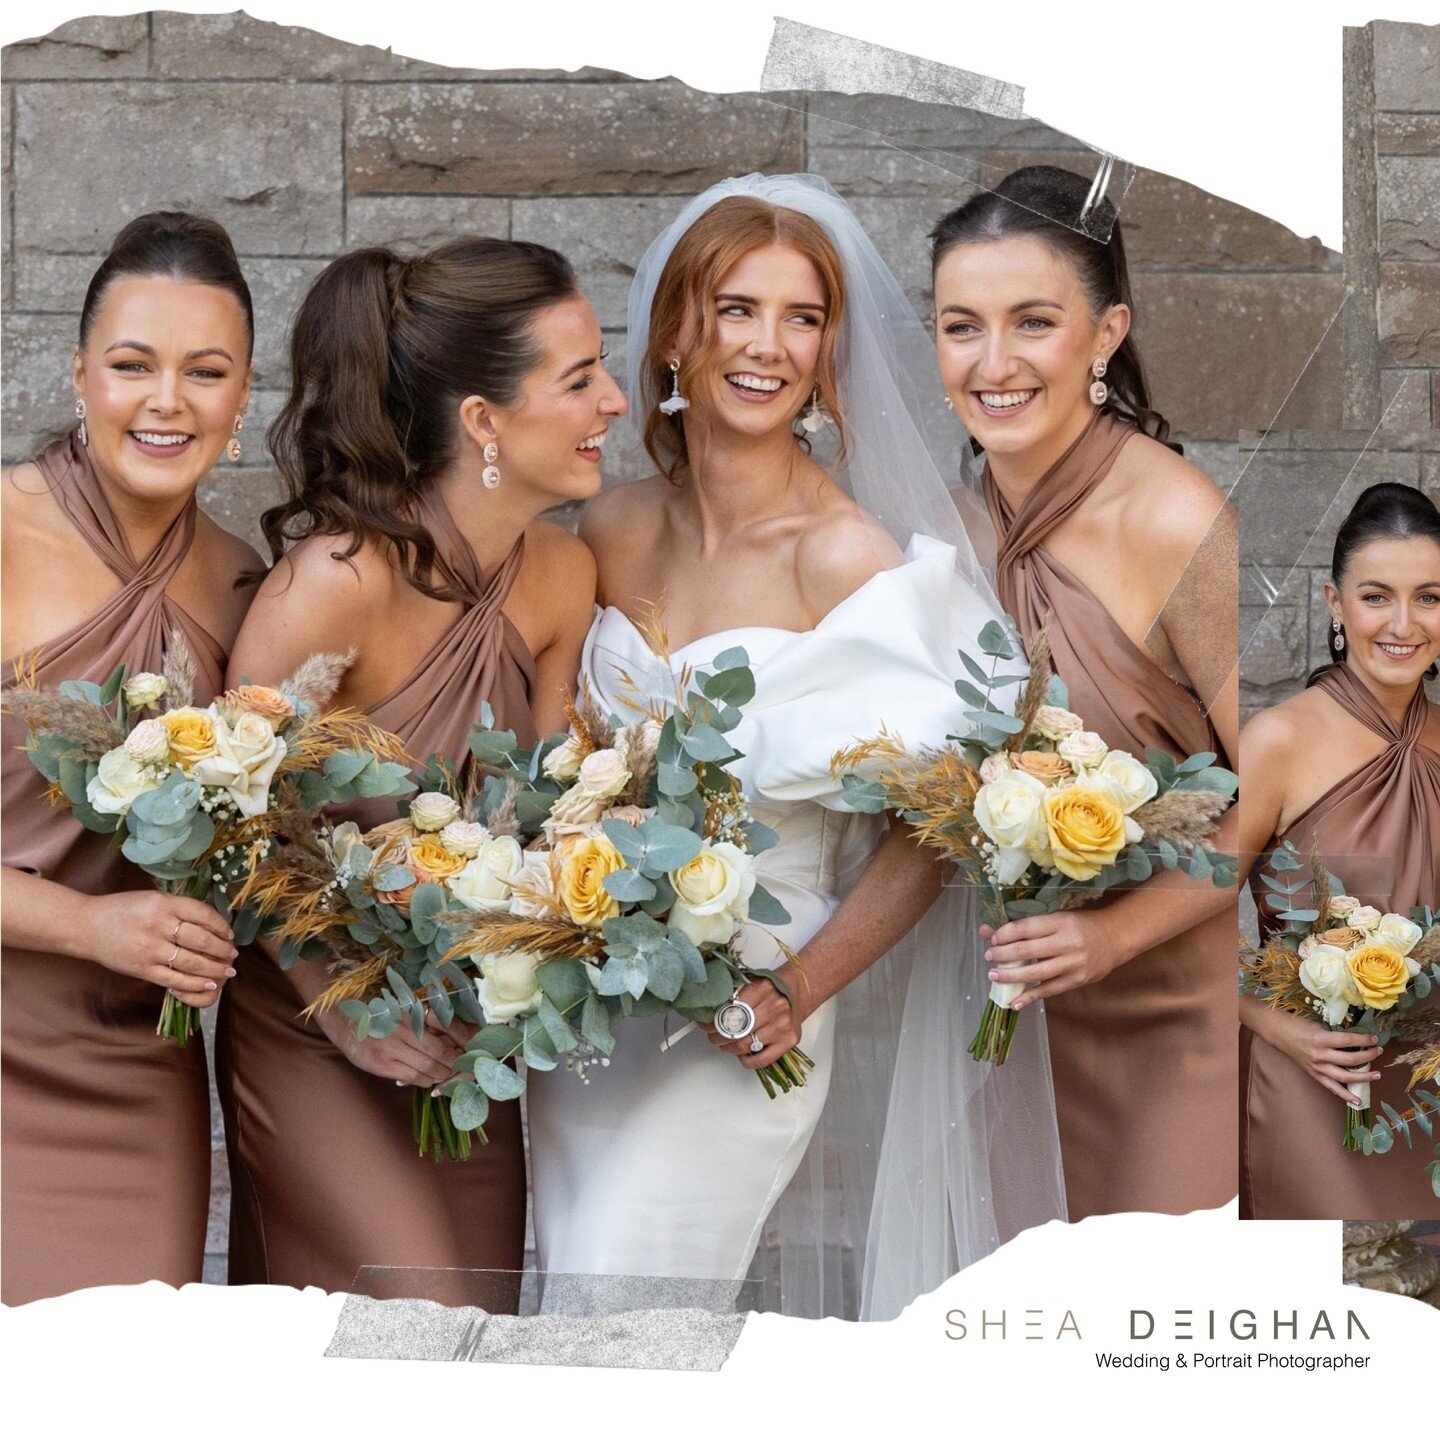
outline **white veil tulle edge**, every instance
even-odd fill
[[[966,1052],[988,995],[975,892],[955,883],[907,936],[838,996],[835,1064],[828,1103],[799,1170],[766,1221],[753,1269],[771,1306],[789,1314],[887,1319],[1025,1229],[1066,1215],[1050,1066],[1041,1006],[1027,1009],[1004,1067],[977,1064]],[[882,522],[904,553],[915,536],[930,536],[955,547],[950,630],[956,649],[1002,611],[989,580],[995,545],[988,520],[965,489],[952,493],[944,474],[957,472],[963,431],[945,411],[930,338],[894,277],[847,203],[818,175],[753,175],[722,181],[689,202],[642,256],[629,295],[627,377],[632,404],[643,404],[641,377],[653,300],[661,274],[680,236],[709,208],[730,195],[754,196],[812,217],[828,232],[842,260],[848,294],[837,348],[839,385],[847,427],[848,461],[838,480],[861,507]],[[960,660],[952,653],[948,673],[961,674]],[[939,735],[906,739],[940,743]]]

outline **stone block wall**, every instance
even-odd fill
[[[70,422],[69,360],[84,285],[113,233],[131,216],[159,206],[205,210],[230,228],[256,297],[258,376],[240,465],[221,464],[204,486],[201,500],[218,521],[258,544],[257,517],[278,490],[261,438],[285,391],[287,323],[305,287],[331,257],[365,243],[420,249],[470,229],[542,241],[570,255],[607,331],[612,366],[624,370],[624,304],[635,260],[689,196],[720,177],[751,171],[817,170],[851,200],[922,315],[929,311],[925,232],[982,179],[1043,159],[1093,170],[1094,156],[1076,141],[1037,122],[882,96],[706,95],[672,80],[638,82],[609,72],[481,72],[446,69],[243,16],[158,13],[79,20],[4,52],[4,459],[21,459]],[[1159,401],[1195,459],[1224,485],[1234,482],[1236,432],[1271,425],[1297,375],[1305,374],[1284,409],[1291,423],[1323,427],[1338,422],[1341,359],[1335,346],[1304,367],[1341,303],[1341,258],[1275,223],[1159,173],[1139,171],[1121,206],[1139,308],[1138,332]],[[629,422],[605,454],[611,480],[633,477],[645,464]]]

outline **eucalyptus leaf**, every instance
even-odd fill
[[[590,993],[585,1000],[581,1015],[581,1033],[585,1041],[602,1054],[609,1055],[613,1052],[615,1042],[611,1032],[609,1011],[599,996]]]
[[[656,897],[657,889],[655,882],[634,870],[625,869],[608,873],[601,881],[607,893],[623,903],[642,903]]]
[[[462,1079],[450,1095],[450,1117],[457,1129],[468,1132],[481,1128],[488,1117],[489,1109],[489,1099],[480,1086],[473,1081]]]
[[[788,924],[792,917],[780,901],[764,887],[757,884],[750,898],[748,919],[761,924],[778,926]]]

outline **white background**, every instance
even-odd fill
[[[139,1288],[94,1291],[0,1313],[0,1349],[9,1373],[3,1412],[28,1436],[107,1434],[299,1434],[313,1423],[364,1434],[505,1435],[848,1436],[904,1430],[920,1436],[964,1436],[1004,1424],[1011,1435],[1207,1435],[1228,1419],[1248,1435],[1283,1419],[1301,1433],[1348,1434],[1356,1421],[1424,1430],[1436,1414],[1435,1360],[1440,1314],[1406,1300],[1340,1288],[1338,1223],[1238,1224],[1230,1211],[1183,1217],[1112,1217],[1032,1232],[883,1327],[753,1317],[720,1376],[322,1360],[341,1301],[312,1291]],[[1311,0],[1302,7],[1262,0],[1143,5],[1130,0],[1013,0],[1004,4],[774,0],[787,17],[1009,80],[1026,88],[1026,112],[1137,163],[1176,175],[1341,248],[1341,27],[1375,18],[1373,5]],[[459,6],[255,0],[249,13],[436,61],[478,67],[603,67],[646,77],[670,74],[711,90],[757,89],[775,12],[765,3],[611,0],[582,5],[536,0],[470,0]],[[1302,1336],[1323,1307],[1338,1327],[1353,1307],[1372,1337],[1368,1343],[1173,1343],[1173,1310],[1216,1311],[1221,1335],[1233,1310],[1300,1312]],[[1365,1354],[1369,1369],[1339,1373],[1175,1370],[1174,1355],[1231,1353]],[[32,0],[0,19],[0,42],[40,33],[79,13],[131,13],[136,5]],[[1172,1356],[1171,1371],[1099,1371],[1097,1349]],[[1382,0],[1385,17],[1440,23],[1440,4]],[[1156,1340],[1143,1347],[1126,1338],[1132,1308],[1156,1314]],[[1008,1317],[1008,1338],[975,1339],[980,1311]],[[967,1311],[971,1338],[946,1339],[947,1311]],[[1083,1338],[1054,1339],[1069,1311]],[[1023,1339],[1036,1308],[1046,1339]],[[170,7],[223,12],[229,5]]]

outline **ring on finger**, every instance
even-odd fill
[[[750,1039],[749,1050],[751,1054],[758,1054],[766,1047],[758,1033],[754,1033]]]
[[[165,964],[167,968],[175,968],[175,962],[180,952],[180,946],[177,940],[171,956],[167,958]]]
[[[183,918],[177,919],[173,930],[169,938],[176,944],[178,950],[178,933],[181,926],[185,923]]]

